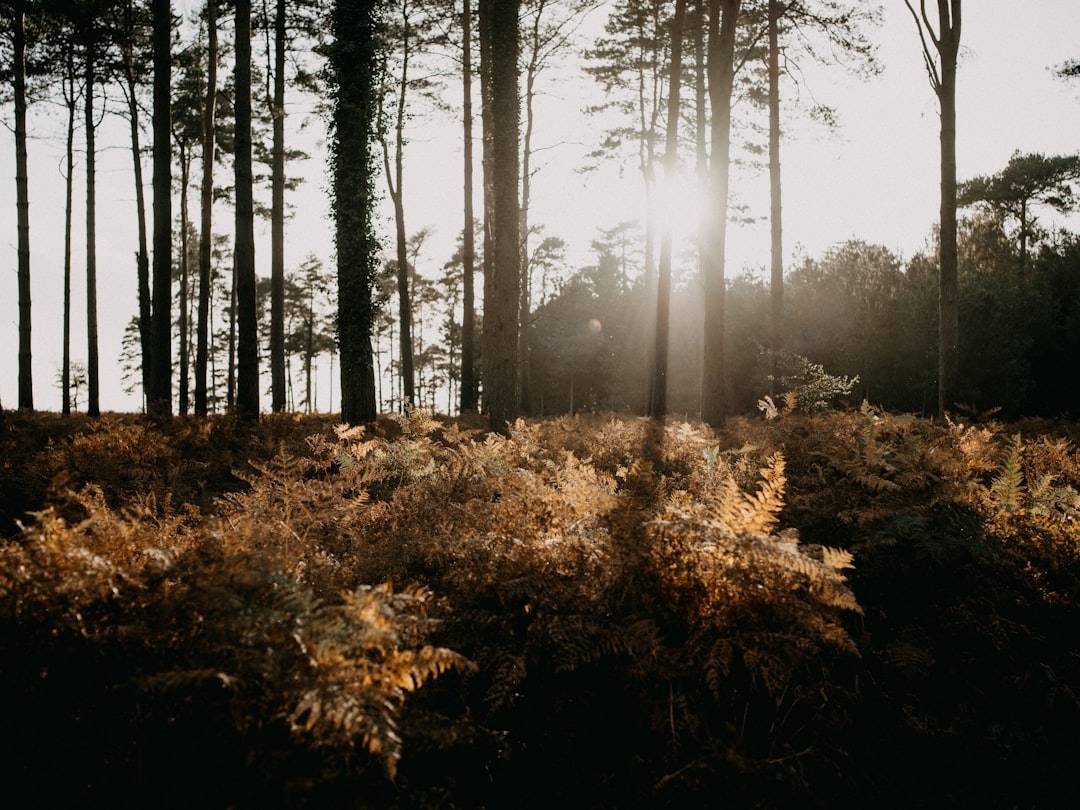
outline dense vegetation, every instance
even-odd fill
[[[137,415],[93,420],[16,412],[1,417],[0,680],[7,702],[1,769],[10,806],[313,807],[1060,807],[1071,793],[1080,684],[1075,628],[1080,626],[1080,462],[1073,424],[917,419],[874,409],[785,413],[781,405],[770,419],[731,419],[719,433],[697,424],[590,416],[517,423],[506,437],[412,413],[351,430],[312,418],[172,420],[161,426]]]
[[[934,257],[920,252],[906,261],[883,246],[850,239],[816,258],[804,257],[793,266],[785,281],[785,350],[776,373],[781,379],[770,382],[770,290],[766,278],[748,273],[729,281],[726,296],[728,396],[732,413],[754,413],[760,397],[800,385],[805,357],[834,375],[858,379],[849,398],[856,404],[864,398],[889,410],[931,415],[937,401],[937,271]],[[960,234],[959,303],[963,328],[960,338],[961,367],[955,388],[955,401],[983,411],[999,405],[1006,417],[1076,415],[1080,394],[1076,376],[1065,372],[1080,349],[1080,242],[1074,234],[1058,233],[1040,243],[1021,272],[1019,247],[995,219],[980,214],[963,221]],[[573,274],[538,310],[530,331],[530,373],[524,405],[527,414],[544,416],[593,408],[638,413],[645,399],[645,375],[638,371],[648,341],[640,325],[647,309],[645,285],[632,279],[609,254],[596,265]],[[699,413],[702,315],[697,279],[688,279],[673,291],[668,396],[671,413]],[[603,326],[601,332],[588,330],[591,317]]]

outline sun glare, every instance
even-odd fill
[[[676,246],[683,240],[695,237],[704,214],[706,198],[695,172],[680,168],[670,176],[666,176],[661,168],[657,181],[653,202],[655,219],[660,237],[670,234]]]

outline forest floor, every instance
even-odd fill
[[[856,410],[729,420],[725,428],[600,414],[518,422],[504,438],[473,422],[435,419],[417,411],[357,429],[336,425],[331,417],[271,416],[249,424],[225,417],[154,422],[144,417],[5,413],[0,421],[0,688],[7,699],[0,766],[7,806],[266,808],[788,808],[1061,808],[1074,806],[1080,671],[1080,424],[1059,421],[929,420],[864,407]]]

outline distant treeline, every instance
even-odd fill
[[[805,357],[831,375],[858,378],[848,399],[856,405],[864,399],[887,410],[934,414],[937,400],[937,266],[932,251],[904,259],[884,247],[855,240],[835,246],[818,259],[804,258],[789,271],[786,282],[784,351],[777,367],[769,356],[769,286],[764,274],[745,274],[728,282],[726,322],[727,383],[732,414],[753,412],[764,395],[777,398],[797,383],[784,377],[793,357]],[[962,224],[960,240],[960,373],[954,407],[987,410],[999,407],[1006,416],[1075,416],[1080,409],[1080,380],[1072,373],[1080,348],[1080,238],[1064,232],[1042,245],[1022,266],[1019,248],[991,218],[976,217]],[[641,413],[646,397],[645,357],[652,338],[644,332],[646,281],[629,279],[613,257],[578,272],[536,312],[531,328],[529,361],[524,383],[526,411],[537,416],[596,409]],[[694,415],[700,410],[700,340],[702,317],[700,283],[692,276],[679,284],[673,295],[669,391],[669,411]]]

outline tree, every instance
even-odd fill
[[[395,13],[391,15],[384,29],[393,58],[385,58],[380,108],[380,129],[385,178],[394,211],[400,349],[404,404],[415,403],[415,380],[413,336],[410,321],[409,281],[407,256],[408,248],[404,199],[404,159],[406,143],[406,124],[409,119],[410,95],[422,95],[431,91],[433,84],[428,76],[415,76],[416,62],[432,44],[432,4],[423,0],[395,0]]]
[[[931,86],[938,98],[941,121],[940,134],[940,166],[941,188],[939,239],[939,352],[938,415],[943,417],[947,407],[952,405],[953,394],[959,372],[959,331],[957,225],[956,134],[956,84],[957,62],[961,33],[961,0],[937,0],[938,20],[936,32],[927,11],[926,0],[920,0],[918,13],[910,0],[904,0],[918,28],[926,68]]]
[[[77,111],[76,71],[74,42],[66,36],[61,59],[64,66],[64,75],[61,83],[67,114],[66,152],[65,159],[65,225],[64,248],[64,290],[62,340],[62,414],[67,417],[71,411],[71,336],[70,332],[71,322],[72,229],[73,213],[74,136]]]
[[[373,154],[377,106],[377,48],[382,4],[377,0],[336,0],[331,10],[332,43],[328,47],[328,70],[333,98],[331,154],[332,196],[337,254],[338,311],[337,320],[341,383],[341,419],[348,424],[356,424],[373,421],[377,414],[371,337],[378,308],[374,293],[378,247],[373,233]]]
[[[124,81],[121,85],[125,95],[130,130],[137,223],[138,249],[136,254],[140,337],[142,356],[143,390],[144,398],[149,399],[151,388],[152,325],[149,257],[146,222],[146,210],[142,160],[140,113],[138,86],[145,79],[143,66],[147,60],[145,50],[146,30],[153,27],[146,19],[146,7],[131,0],[124,0],[117,32]]]
[[[199,284],[197,320],[194,407],[196,415],[206,415],[208,409],[207,394],[207,365],[209,349],[209,312],[211,295],[212,253],[212,216],[214,181],[214,166],[216,143],[216,113],[218,50],[217,0],[206,0],[207,49],[206,94],[202,112],[202,170],[200,204],[201,208],[199,258]]]
[[[189,199],[191,168],[196,146],[204,141],[204,118],[203,114],[206,49],[193,42],[174,57],[180,72],[172,97],[172,127],[179,164],[180,198],[180,231],[179,260],[180,278],[178,307],[179,359],[179,376],[178,409],[181,416],[188,413],[190,396],[190,351],[191,253],[189,245],[193,230],[189,217]]]
[[[725,255],[730,172],[731,108],[735,69],[734,61],[736,28],[742,0],[710,0],[707,67],[711,119],[710,132],[711,150],[709,186],[709,220],[704,247],[703,261],[705,312],[703,353],[701,414],[703,421],[718,428],[723,421],[726,409],[724,347]]]
[[[485,278],[483,339],[484,399],[492,430],[505,434],[518,414],[520,403],[517,357],[519,318],[519,291],[521,279],[520,218],[518,194],[520,115],[519,69],[520,34],[518,21],[520,0],[481,0],[480,16],[488,21],[482,29],[490,59],[483,69],[488,75],[490,91],[492,160],[489,184],[492,190],[493,218],[489,225],[494,253],[491,273]]]
[[[557,57],[566,52],[586,13],[598,5],[597,0],[523,0],[523,22],[527,34],[524,38],[523,97],[524,122],[521,141],[520,241],[522,276],[520,287],[521,312],[518,321],[524,326],[519,331],[519,349],[521,400],[527,406],[530,396],[530,349],[528,338],[530,331],[526,326],[530,320],[529,240],[533,230],[530,221],[532,179],[538,169],[533,166],[533,140],[535,125],[535,101],[538,94],[537,80]]]
[[[10,4],[12,14],[13,46],[12,66],[15,114],[16,176],[16,195],[18,246],[19,344],[18,355],[18,408],[28,410],[33,410],[31,330],[31,303],[29,225],[28,163],[26,117],[27,108],[26,81],[27,66],[26,4],[20,1]]]
[[[147,403],[149,412],[160,417],[170,416],[172,409],[171,305],[172,224],[171,187],[171,33],[172,23],[169,0],[153,0],[153,50],[154,72],[153,102],[153,292],[151,376],[152,390]]]
[[[1037,235],[1035,224],[1036,218],[1030,209],[1035,205],[1045,205],[1061,213],[1068,213],[1077,207],[1078,202],[1071,185],[1080,179],[1080,155],[1046,156],[1038,153],[1022,154],[1017,150],[1002,171],[990,176],[979,176],[959,184],[957,192],[957,204],[961,207],[978,205],[986,207],[1002,224],[1008,217],[1017,220],[1021,271],[1028,269],[1028,245]]]
[[[475,237],[473,179],[474,175],[473,154],[472,67],[472,0],[462,0],[462,21],[463,149],[464,223],[462,241],[462,296],[463,316],[461,332],[461,388],[460,409],[462,413],[476,412],[478,405],[478,387],[475,368],[476,360],[475,278]]]
[[[235,10],[235,143],[234,166],[235,188],[235,254],[237,285],[237,409],[244,418],[256,419],[259,412],[259,378],[254,233],[254,219],[251,126],[251,0],[237,0]]]
[[[664,228],[661,237],[661,249],[658,270],[655,347],[654,348],[649,415],[655,417],[665,416],[667,408],[667,375],[672,249],[672,228]],[[672,178],[678,171],[679,110],[682,64],[682,44],[686,10],[686,0],[676,0],[675,12],[672,24],[668,102],[664,167],[665,175]]]
[[[856,4],[835,0],[767,0],[767,56],[769,129],[770,235],[770,346],[774,359],[780,356],[784,340],[784,303],[782,201],[780,150],[781,140],[780,117],[780,80],[787,71],[786,64],[795,61],[794,51],[801,50],[813,61],[820,62],[830,57],[819,53],[809,35],[818,32],[830,46],[829,52],[833,61],[841,61],[842,57],[855,56],[855,67],[872,73],[877,71],[873,56],[874,47],[860,30],[860,24],[877,22],[877,11],[868,4]],[[797,47],[781,47],[781,33],[789,34],[784,40],[795,40]],[[781,67],[781,50],[784,55],[785,68]]]
[[[608,99],[590,112],[602,113],[614,110],[622,115],[624,123],[607,131],[595,157],[606,157],[614,150],[629,144],[634,152],[643,183],[647,215],[645,226],[645,268],[646,284],[650,289],[655,283],[655,207],[656,171],[659,158],[656,146],[661,136],[660,123],[662,115],[665,56],[667,44],[666,25],[667,0],[621,0],[613,7],[605,27],[605,34],[585,56],[594,64],[585,68],[601,85]]]
[[[100,400],[97,298],[96,204],[96,131],[98,126],[95,89],[104,76],[109,54],[112,19],[110,13],[115,5],[113,0],[86,0],[75,4],[74,11],[77,28],[81,36],[83,59],[86,166],[86,239],[85,243],[86,263],[87,375],[87,414],[93,418],[100,414]]]
[[[334,336],[324,315],[324,308],[327,304],[331,280],[324,270],[322,261],[310,254],[301,265],[292,282],[296,292],[296,303],[299,309],[294,328],[287,330],[285,343],[287,352],[301,355],[305,384],[305,395],[302,403],[306,412],[310,413],[316,404],[313,380],[313,362],[316,357],[334,349]]]

